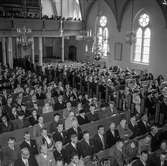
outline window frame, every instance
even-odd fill
[[[140,13],[136,20],[137,24],[135,33],[136,39],[135,43],[131,46],[133,46],[132,52],[133,52],[132,56],[133,54],[132,59],[132,63],[144,65],[149,65],[150,63],[150,52],[151,48],[150,50],[151,46],[151,30],[150,26],[151,28],[150,24],[151,24],[150,16],[147,12],[143,12],[141,13]],[[140,28],[142,31],[141,42],[141,46],[140,61],[136,61],[135,58],[136,60],[135,56],[136,58],[136,50],[137,44],[136,46],[137,40],[137,32]],[[149,46],[147,46],[149,49],[148,62],[144,62],[144,55],[147,55],[144,53],[145,41],[146,40],[149,39]],[[145,26],[140,25],[139,20],[142,15],[144,15],[145,14],[149,16],[149,23]],[[150,32],[149,38],[147,38],[149,37],[145,38],[145,33],[148,28]]]

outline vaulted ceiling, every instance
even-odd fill
[[[104,0],[108,5],[112,11],[115,17],[117,24],[117,28],[120,32],[121,29],[121,26],[124,14],[128,6],[129,5],[130,5],[132,0]],[[97,0],[78,0],[80,1],[81,11],[82,16],[84,21],[86,21],[89,14],[93,6]],[[162,5],[162,2],[165,0],[155,0],[160,7],[164,16],[164,17],[166,21],[167,24],[167,6]]]

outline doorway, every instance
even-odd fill
[[[77,47],[72,45],[73,46],[69,46],[69,60],[72,61],[77,61]]]

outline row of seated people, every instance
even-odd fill
[[[66,119],[69,113],[73,108],[75,106],[77,106],[77,110],[74,111],[82,115],[86,112],[89,112],[90,103],[97,105],[97,101],[93,100],[90,100],[87,94],[83,95],[78,93],[76,89],[71,89],[67,83],[64,87],[60,81],[58,86],[54,83],[50,85],[47,84],[47,80],[45,78],[43,83],[41,77],[34,79],[32,72],[26,73],[24,70],[19,68],[16,68],[13,81],[21,83],[16,84],[16,88],[12,91],[7,91],[6,88],[7,80],[11,78],[9,74],[11,71],[5,70],[3,74],[3,78],[1,79],[2,83],[2,94],[0,100],[1,105],[0,110],[1,119],[2,123],[1,132],[9,131],[13,129],[11,125],[8,128],[7,120],[13,120],[17,119],[21,120],[26,119],[26,123],[19,123],[22,124],[15,127],[20,128],[25,127],[36,124],[38,115],[42,113],[46,113],[56,111],[61,109],[65,109],[63,114],[63,118]],[[27,78],[27,74],[31,77],[25,82]],[[35,81],[36,89],[33,88],[34,83]],[[44,103],[38,103],[38,101],[44,101]],[[17,78],[19,75],[21,77],[21,80]],[[84,110],[81,114],[81,109],[84,109]],[[15,78],[16,73],[17,77]],[[34,121],[31,119],[35,119]],[[82,107],[83,104],[83,108]]]
[[[44,122],[47,123],[48,123],[46,120],[50,121],[48,120],[54,121],[49,124],[50,131],[51,133],[54,129],[55,125],[60,118],[63,120],[64,120],[65,125],[65,129],[67,129],[71,126],[71,122],[75,115],[78,120],[79,124],[82,125],[87,123],[96,121],[100,119],[99,116],[100,111],[97,111],[97,107],[93,104],[90,104],[88,109],[86,111],[84,108],[82,103],[79,103],[76,109],[71,107],[71,102],[67,102],[67,108],[63,110],[58,111],[53,114],[53,119],[52,117],[45,120],[43,116],[39,114],[37,110],[32,110],[32,116],[28,117],[30,118],[25,118],[24,112],[20,112],[18,115],[14,108],[12,108],[12,113],[14,117],[14,115],[19,118],[18,119],[14,121],[8,121],[8,119],[4,114],[2,117],[2,122],[0,126],[0,129],[1,133],[8,132],[18,129],[34,126],[35,129],[36,127],[36,125],[39,124],[42,126],[44,126]]]
[[[164,79],[162,75],[161,75],[156,78],[154,78],[152,74],[141,71],[141,73],[138,73],[133,70],[128,69],[124,70],[116,66],[110,69],[104,68],[106,69],[101,69],[93,65],[89,65],[85,64],[78,68],[66,67],[62,66],[61,68],[59,65],[55,67],[46,67],[44,74],[47,76],[48,80],[53,80],[56,78],[64,82],[68,81],[71,86],[75,87],[80,90],[86,92],[91,96],[98,95],[100,94],[100,98],[107,100],[109,99],[116,102],[117,94],[120,90],[119,96],[119,100],[118,104],[119,110],[123,110],[132,109],[131,106],[132,102],[135,105],[134,108],[137,113],[143,111],[142,108],[147,110],[148,117],[153,121],[155,121],[157,103],[160,103],[160,109],[161,117],[158,123],[161,123],[158,125],[163,125],[167,116],[165,110],[167,106],[166,98],[162,92],[163,88]],[[132,96],[132,99],[129,104],[127,100],[128,96]],[[142,99],[144,100],[144,104],[141,109]]]
[[[64,128],[62,123],[58,123],[55,131],[50,135],[48,133],[46,128],[42,128],[41,131],[40,136],[33,141],[30,141],[30,133],[26,132],[24,136],[24,142],[20,144],[20,149],[28,148],[31,153],[30,156],[34,156],[34,163],[36,160],[38,164],[40,162],[37,157],[35,157],[38,152],[43,148],[43,144],[47,146],[47,147],[53,154],[53,160],[58,161],[60,157],[63,163],[69,164],[75,153],[81,158],[86,158],[106,149],[106,148],[110,148],[109,155],[113,157],[120,166],[123,166],[124,162],[128,163],[142,152],[145,151],[149,151],[150,154],[158,149],[160,144],[165,137],[166,133],[162,133],[158,132],[157,126],[152,126],[151,128],[147,125],[148,121],[147,120],[146,115],[143,115],[142,120],[136,124],[134,123],[136,118],[132,117],[128,125],[126,125],[126,120],[124,119],[121,120],[119,125],[116,127],[115,123],[111,122],[109,130],[105,131],[103,125],[99,125],[97,129],[97,134],[90,140],[90,133],[87,131],[82,132],[81,128],[78,125],[77,119],[73,119],[72,123],[72,127],[66,131],[63,130]],[[10,144],[11,139],[9,139],[8,146],[3,152],[3,162],[15,162],[15,166],[19,165],[18,164],[17,156],[18,158],[17,150],[13,146],[12,150],[11,147],[12,143]],[[138,142],[134,140],[129,140],[137,136],[149,132],[149,134]],[[131,125],[137,128],[142,132],[137,134],[134,131],[130,130]],[[54,149],[61,146],[61,150],[59,149]],[[64,146],[62,150],[62,145]],[[41,165],[45,163],[40,163]],[[143,130],[146,132],[144,133]],[[11,140],[14,141],[14,139]]]

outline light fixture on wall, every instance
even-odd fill
[[[131,31],[127,32],[126,37],[126,43],[132,45],[134,42],[135,44],[136,39],[136,35],[134,31],[133,30],[133,26],[134,12],[134,0],[131,0],[131,15],[130,26],[131,24],[130,30]]]
[[[31,35],[32,31],[30,28],[26,28],[24,25],[23,28],[17,28],[16,31],[18,35],[16,38],[17,45],[20,46],[24,47],[25,48],[29,47],[32,43],[32,39]]]

